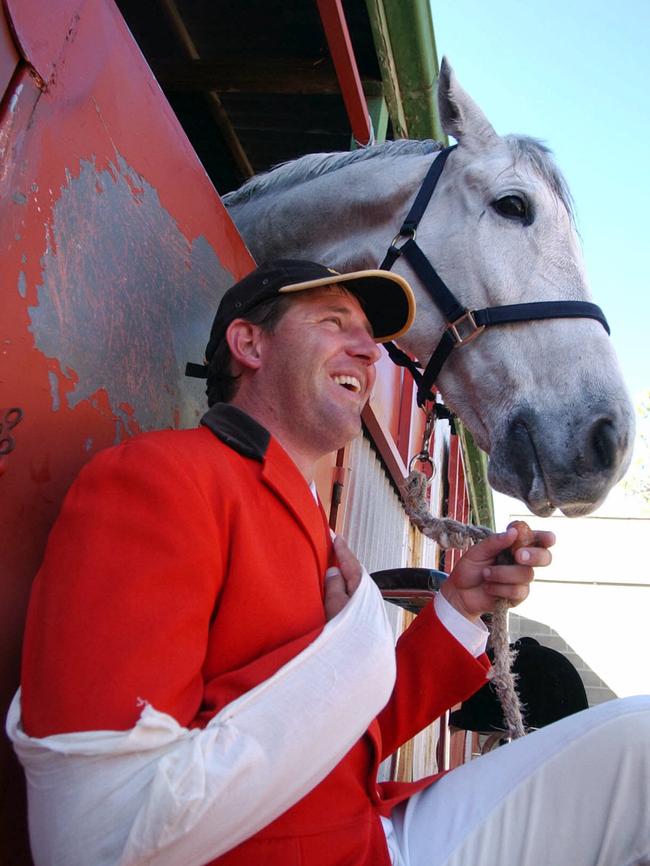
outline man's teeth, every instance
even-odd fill
[[[356,377],[348,375],[339,375],[333,377],[335,383],[349,389],[356,393],[361,392],[361,383]]]

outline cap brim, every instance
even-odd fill
[[[375,341],[379,343],[389,342],[403,335],[410,327],[415,316],[416,304],[412,289],[407,281],[402,277],[389,271],[377,269],[370,269],[344,274],[335,273],[318,279],[287,285],[279,289],[279,293],[291,293],[340,283],[344,283],[350,292],[361,299],[365,314],[372,327]]]

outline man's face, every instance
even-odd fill
[[[296,293],[289,308],[271,334],[262,334],[262,363],[257,375],[260,396],[279,428],[284,430],[302,447],[311,448],[319,455],[338,449],[361,431],[361,411],[371,393],[375,380],[375,364],[381,354],[373,339],[370,325],[357,299],[339,287],[333,286]]]

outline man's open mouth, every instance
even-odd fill
[[[333,377],[334,382],[339,385],[354,393],[361,393],[361,383],[356,377],[348,375],[338,375]]]

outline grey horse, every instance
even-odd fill
[[[547,516],[557,508],[570,517],[587,514],[599,505],[629,465],[634,434],[634,413],[610,339],[597,320],[584,318],[547,320],[504,325],[485,330],[475,341],[455,349],[436,382],[446,404],[460,417],[489,458],[489,480],[494,488],[522,500],[538,516]],[[420,224],[416,240],[450,288],[468,309],[543,300],[591,300],[575,226],[570,193],[546,146],[528,137],[498,135],[476,103],[460,86],[449,64],[443,59],[437,94],[444,131],[458,140]],[[348,153],[309,155],[256,177],[224,199],[230,213],[257,262],[279,257],[309,258],[341,270],[377,267],[402,221],[440,144],[403,140]],[[400,345],[425,364],[446,324],[406,261],[399,258],[394,268],[412,283],[418,303],[416,321]]]

